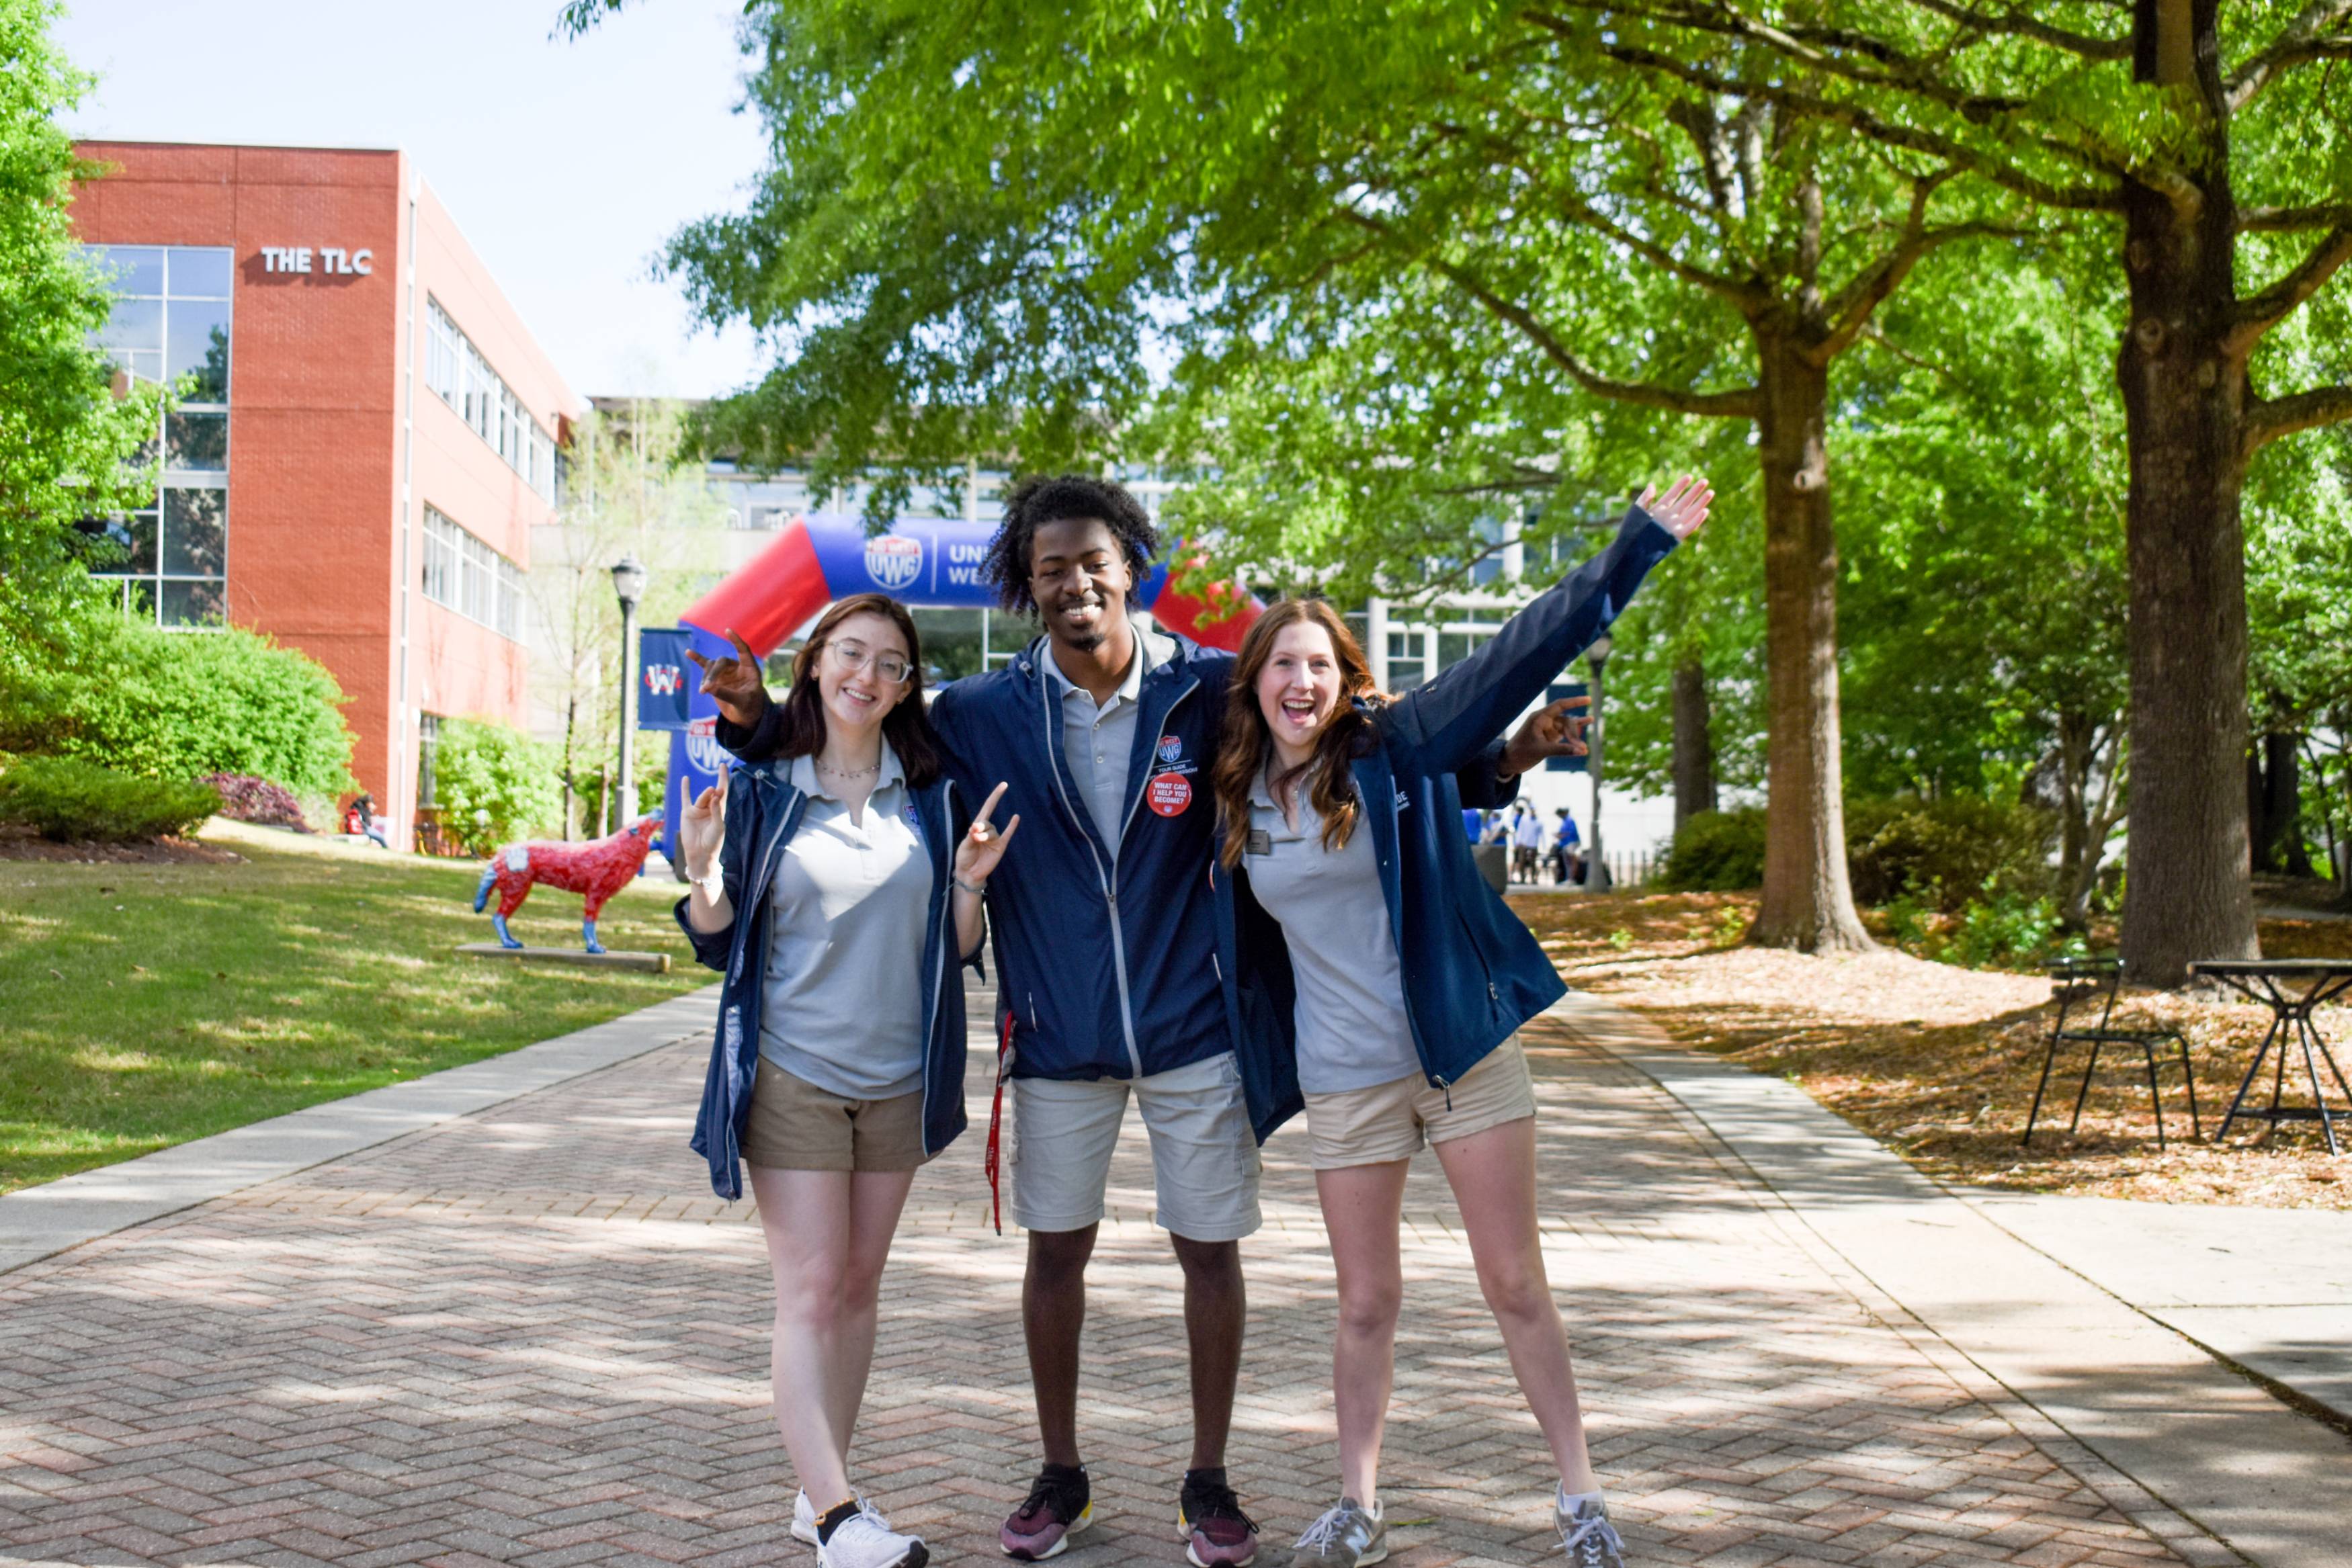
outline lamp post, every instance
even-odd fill
[[[613,793],[618,806],[614,817],[616,829],[625,829],[635,815],[632,784],[632,758],[636,711],[635,646],[635,612],[647,584],[648,570],[629,552],[610,569],[620,609],[622,624],[620,729],[616,779]]]
[[[1585,888],[1590,893],[1607,892],[1613,884],[1604,854],[1601,821],[1604,747],[1603,682],[1604,668],[1612,648],[1612,640],[1604,633],[1591,643],[1586,652],[1591,674],[1591,722],[1588,727],[1589,772],[1592,791],[1591,841]]]

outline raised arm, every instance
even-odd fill
[[[1530,705],[1570,662],[1613,622],[1654,567],[1704,523],[1712,493],[1703,482],[1685,478],[1659,498],[1653,490],[1629,507],[1611,545],[1514,615],[1493,638],[1381,712],[1382,731],[1402,771],[1460,774],[1473,766],[1507,724]]]
[[[762,663],[740,635],[730,629],[727,634],[737,653],[712,660],[689,648],[687,654],[703,673],[699,690],[714,697],[719,712],[714,737],[723,747],[748,762],[764,761],[776,755],[782,712],[766,691]]]

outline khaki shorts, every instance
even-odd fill
[[[922,1093],[919,1090],[877,1101],[851,1100],[827,1092],[761,1058],[758,1063],[749,1117],[740,1140],[741,1157],[750,1165],[777,1169],[874,1172],[912,1170],[926,1163],[922,1133]]]
[[[1504,1042],[1446,1091],[1434,1088],[1418,1074],[1360,1089],[1305,1096],[1310,1144],[1309,1165],[1318,1170],[1409,1159],[1426,1144],[1444,1143],[1534,1114],[1536,1109],[1529,1070],[1516,1037]]]
[[[1156,1224],[1175,1235],[1203,1243],[1237,1240],[1260,1228],[1258,1151],[1235,1059],[1231,1052],[1136,1080],[1062,1081],[1018,1077],[1013,1081],[1013,1205],[1015,1222],[1028,1229],[1050,1232],[1077,1231],[1102,1220],[1109,1170],[1130,1095],[1139,1104],[1153,1162]]]

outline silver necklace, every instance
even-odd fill
[[[813,763],[817,770],[837,779],[846,780],[858,779],[878,773],[879,765],[878,758],[876,764],[861,769],[846,770],[836,768],[819,761]]]

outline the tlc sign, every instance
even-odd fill
[[[351,275],[366,276],[373,273],[373,249],[364,247],[354,250],[339,247],[279,246],[265,246],[259,248],[266,273]]]

